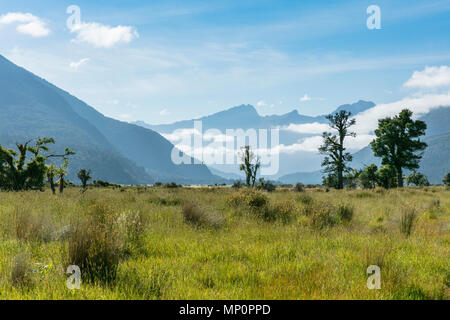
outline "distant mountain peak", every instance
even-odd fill
[[[334,112],[340,112],[341,110],[345,110],[351,112],[353,116],[354,115],[355,115],[362,112],[375,106],[376,104],[370,101],[360,100],[358,102],[351,104],[347,104],[339,106]]]
[[[259,116],[259,115],[256,109],[253,105],[247,104],[244,104],[237,106],[221,111],[224,113],[242,113],[249,114],[257,116]]]

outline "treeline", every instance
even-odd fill
[[[351,113],[344,110],[327,116],[331,127],[335,133],[323,132],[324,143],[319,149],[320,153],[325,155],[322,165],[324,169],[323,185],[339,189],[346,187],[351,188],[361,187],[369,189],[378,186],[386,188],[403,187],[405,179],[407,185],[426,186],[430,184],[426,176],[416,171],[419,167],[420,161],[427,144],[419,139],[425,134],[427,126],[425,122],[418,120],[412,120],[413,112],[404,108],[397,116],[383,118],[378,121],[378,127],[375,131],[375,138],[370,145],[375,156],[381,158],[382,167],[378,167],[374,164],[370,164],[359,170],[349,167],[348,163],[352,161],[352,156],[344,146],[344,142],[347,137],[356,137],[356,133],[349,130],[356,124],[356,120],[351,118]],[[449,185],[450,174],[447,174],[443,181],[445,185]],[[404,170],[414,171],[405,177]]]
[[[350,167],[349,164],[354,158],[344,145],[346,138],[351,137],[356,138],[356,133],[350,130],[357,122],[346,109],[326,116],[331,130],[323,133],[323,143],[317,151],[325,156],[322,164],[324,176],[323,181],[324,186],[338,189],[359,187],[366,188],[374,188],[378,186],[385,188],[403,187],[405,179],[408,185],[425,186],[429,185],[429,181],[425,175],[416,171],[419,167],[420,161],[427,144],[419,139],[425,134],[427,126],[425,122],[418,120],[412,120],[413,112],[404,108],[397,116],[383,118],[378,121],[378,127],[375,131],[375,138],[370,145],[375,156],[381,158],[382,166],[378,167],[374,164],[370,164],[359,170]],[[264,190],[267,186],[272,187],[261,179],[259,185],[256,182],[257,171],[260,167],[260,159],[251,151],[249,146],[244,146],[241,152],[241,163],[240,170],[246,174],[246,187],[258,187]],[[445,185],[450,186],[450,172],[442,179]],[[414,171],[405,177],[404,170]],[[235,187],[241,187],[241,183],[237,182]]]

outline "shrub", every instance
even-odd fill
[[[169,189],[176,188],[180,188],[183,186],[178,184],[175,183],[175,182],[172,182],[164,184],[165,189],[166,188],[171,188]]]
[[[288,201],[278,201],[269,204],[259,211],[263,213],[262,218],[266,221],[271,222],[276,221],[280,221],[284,223],[288,223],[292,220],[295,207],[293,203]]]
[[[92,185],[95,187],[120,187],[120,185],[116,184],[101,180],[94,180]]]
[[[348,223],[352,220],[354,212],[354,207],[348,204],[340,203],[335,208],[337,216],[343,223]]]
[[[270,181],[266,181],[262,178],[261,178],[258,183],[257,188],[259,190],[264,190],[268,192],[272,192],[276,190],[276,186],[271,182]]]
[[[248,195],[246,192],[238,191],[233,193],[228,197],[227,202],[227,204],[232,207],[237,208],[241,206],[245,206],[247,205],[247,201]]]
[[[313,229],[321,230],[326,228],[331,227],[338,223],[338,219],[335,214],[333,207],[327,204],[323,204],[319,206],[314,206],[314,209],[310,215],[311,216],[310,220],[310,224]]]
[[[232,188],[239,189],[243,187],[245,185],[239,180],[236,181],[235,180],[232,186]]]
[[[259,192],[253,192],[248,194],[247,204],[251,209],[256,210],[260,209],[264,207],[268,204],[269,200],[267,196],[263,193]]]
[[[294,191],[298,192],[302,192],[304,191],[304,187],[302,183],[298,182],[300,183],[297,183],[294,187]]]
[[[208,213],[197,205],[191,202],[185,202],[182,208],[182,213],[185,221],[193,225],[201,227],[201,226],[217,228],[221,227],[223,223],[223,219],[215,213],[211,212]]]
[[[404,208],[402,214],[400,222],[400,231],[407,236],[411,236],[410,235],[412,231],[413,225],[417,215],[417,212],[415,208],[414,208],[406,207],[408,208]]]

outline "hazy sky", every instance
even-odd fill
[[[253,104],[261,114],[285,113],[297,108],[300,113],[314,115],[329,112],[339,105],[363,99],[382,104],[398,101],[411,94],[411,88],[404,85],[414,71],[436,66],[450,65],[450,1],[417,0],[301,1],[230,1],[113,1],[10,1],[0,0],[0,54],[75,95],[108,116],[127,121],[142,120],[151,123],[166,123],[212,113],[240,104]],[[368,30],[366,23],[368,6],[374,4],[381,8],[381,29]],[[65,23],[71,15],[65,12],[70,5],[78,5],[81,11],[81,21],[69,26]]]

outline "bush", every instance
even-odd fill
[[[183,186],[178,184],[175,183],[175,182],[172,182],[164,184],[165,189],[166,188],[171,188],[169,189],[176,188],[180,188]]]
[[[228,197],[227,202],[227,204],[232,207],[237,208],[243,206],[247,206],[248,193],[246,192],[238,191],[233,193]]]
[[[243,187],[244,185],[239,179],[238,181],[234,181],[234,182],[232,186],[232,188],[239,189]]]
[[[302,183],[301,184],[300,182],[296,184],[294,188],[294,191],[298,192],[302,192],[304,191],[304,187]]]
[[[120,187],[120,185],[116,184],[101,180],[94,180],[92,185],[95,187]]]
[[[256,210],[260,209],[267,205],[269,201],[268,197],[264,194],[260,192],[253,192],[249,194],[248,195],[247,204],[251,209]]]
[[[293,203],[286,201],[278,201],[267,205],[260,211],[262,214],[262,218],[266,221],[271,222],[276,221],[280,221],[284,223],[288,223],[292,220],[295,207]]]
[[[186,222],[199,227],[203,226],[207,227],[220,228],[223,223],[223,219],[215,213],[208,213],[204,210],[195,204],[191,202],[185,202],[182,208],[182,212],[184,219]]]
[[[320,230],[333,226],[338,223],[339,219],[336,216],[332,206],[327,204],[322,204],[319,206],[314,206],[314,210],[311,213],[310,224],[313,229]]]
[[[347,204],[339,203],[335,208],[337,216],[343,223],[349,223],[353,218],[354,210],[353,206]]]
[[[257,189],[260,190],[264,190],[268,192],[272,192],[276,190],[276,186],[271,182],[269,181],[265,181],[262,177],[259,181],[259,182],[257,185]]]
[[[400,231],[407,236],[410,236],[417,214],[417,212],[415,208],[406,207],[408,208],[404,208],[402,214],[400,222]]]

